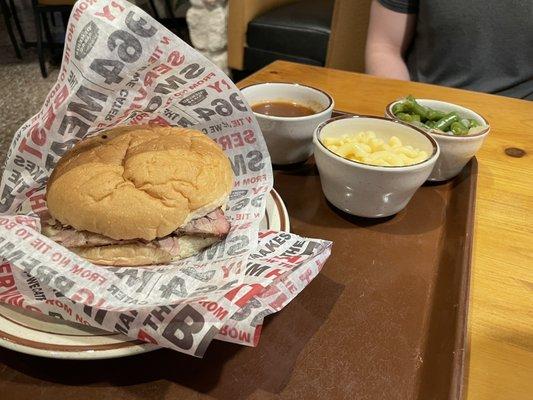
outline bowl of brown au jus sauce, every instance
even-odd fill
[[[263,83],[247,86],[241,90],[250,105],[258,121],[267,145],[271,158],[272,163],[276,165],[285,165],[305,162],[313,153],[313,146],[312,142],[314,129],[321,123],[330,118],[334,105],[333,99],[325,92],[319,89],[304,85],[288,83]]]

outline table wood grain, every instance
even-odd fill
[[[533,398],[533,227],[531,213],[533,209],[533,102],[486,94],[425,84],[392,80],[354,73],[278,61],[240,82],[239,86],[268,81],[295,82],[310,85],[326,91],[335,99],[335,109],[360,114],[383,115],[385,107],[389,102],[410,93],[419,98],[429,98],[452,102],[471,108],[485,117],[491,125],[491,132],[477,156],[479,167],[475,220],[473,263],[468,331],[467,399],[484,400],[510,399],[517,400]],[[523,157],[511,157],[505,150],[515,148],[525,151]]]

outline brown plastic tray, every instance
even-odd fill
[[[466,325],[477,164],[473,159],[456,179],[443,184],[423,186],[415,195],[405,210],[390,218],[375,220],[352,217],[337,210],[327,202],[321,190],[318,173],[312,159],[305,165],[275,172],[275,186],[288,207],[293,232],[305,236],[325,238],[334,242],[331,256],[320,274],[295,300],[279,313],[267,318],[258,348],[248,348],[221,342],[213,343],[202,360],[163,350],[124,359],[80,362],[42,359],[0,349],[0,359],[5,365],[0,382],[11,398],[67,399],[96,398],[100,400],[124,398],[163,399],[214,399],[225,400],[254,399],[459,399],[463,390]]]
[[[316,169],[312,162],[297,170],[276,173],[276,187],[288,207],[293,231],[302,235],[333,240],[333,251],[318,281],[328,282],[330,288],[320,290],[313,286],[303,295],[311,297],[324,308],[338,293],[338,298],[328,313],[321,317],[324,321],[306,353],[296,367],[313,373],[313,367],[321,368],[315,380],[325,386],[297,388],[310,394],[304,398],[318,398],[345,399],[461,399],[464,381],[466,333],[477,163],[474,158],[456,179],[444,184],[423,186],[415,195],[405,210],[391,218],[376,220],[353,217],[334,208],[322,195]]]

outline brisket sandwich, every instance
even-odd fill
[[[93,263],[103,265],[130,266],[161,264],[188,257],[225,238],[231,227],[223,212],[233,185],[233,174],[228,158],[216,143],[199,131],[175,127],[143,126],[116,127],[80,142],[64,155],[55,168],[48,182],[46,198],[50,217],[43,222],[42,233]]]

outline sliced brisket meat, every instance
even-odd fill
[[[230,224],[221,208],[218,208],[202,217],[192,220],[184,227],[175,231],[178,233],[192,235],[199,235],[210,236],[225,237],[228,233],[230,229]]]
[[[116,240],[103,235],[98,234],[86,231],[78,231],[71,227],[65,227],[59,224],[53,225],[54,226],[43,224],[42,229],[43,234],[56,242],[60,243],[65,247],[90,247],[117,244],[122,244],[136,241],[134,240]]]
[[[231,226],[220,207],[205,216],[191,221],[185,226],[181,228],[164,238],[160,238],[153,241],[161,247],[173,250],[168,252],[173,253],[175,249],[172,247],[177,246],[177,242],[172,239],[178,236],[185,235],[208,237],[215,237],[221,239],[227,235]],[[63,226],[58,222],[52,219],[49,224],[43,222],[42,233],[65,247],[87,247],[102,246],[114,244],[122,244],[139,241],[137,240],[116,240],[103,235],[86,231],[78,231],[71,227],[67,226]]]

